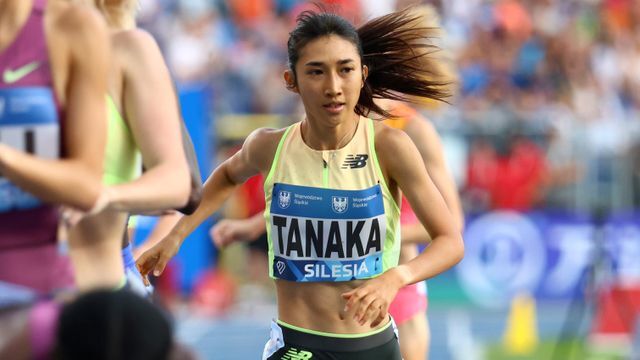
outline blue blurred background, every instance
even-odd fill
[[[452,0],[430,1],[372,0],[325,0],[329,6],[357,24],[408,5],[427,4],[437,9],[445,33],[439,44],[449,53],[459,73],[460,89],[451,106],[426,106],[420,111],[435,124],[443,140],[447,160],[458,185],[467,216],[465,235],[466,255],[462,263],[429,282],[429,317],[433,336],[431,359],[640,359],[640,336],[636,327],[640,304],[640,57],[640,0]],[[280,127],[299,119],[303,111],[297,97],[286,90],[281,77],[286,65],[286,41],[297,13],[311,6],[302,0],[140,0],[139,25],[150,31],[159,43],[179,89],[183,114],[197,149],[203,176],[207,176],[217,163],[232,153],[251,130],[261,126]],[[157,286],[165,304],[175,311],[179,337],[206,359],[258,359],[268,335],[268,320],[276,316],[273,291],[261,264],[245,246],[236,246],[217,254],[208,233],[212,224],[221,217],[247,217],[252,198],[238,193],[222,213],[194,233]],[[148,217],[140,221],[135,241],[142,243],[156,220]]]

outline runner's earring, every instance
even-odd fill
[[[367,65],[362,65],[362,84],[361,88],[364,88],[365,84],[366,84],[366,80],[368,76],[369,69]]]

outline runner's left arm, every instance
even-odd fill
[[[68,83],[65,88],[64,101],[65,115],[61,132],[63,157],[59,159],[42,159],[0,144],[0,173],[19,186],[44,201],[71,206],[85,211],[94,208],[99,199],[102,189],[103,162],[106,139],[106,109],[105,96],[107,89],[108,60],[110,56],[108,33],[103,20],[94,10],[87,7],[71,5],[53,20],[53,45],[68,51],[69,65]]]
[[[402,131],[384,127],[376,137],[376,149],[381,165],[391,179],[396,182],[407,198],[418,218],[432,236],[432,244],[419,255],[407,263],[398,266],[373,279],[369,280],[359,287],[343,294],[343,298],[347,301],[344,310],[362,324],[370,322],[373,328],[387,317],[389,305],[400,288],[432,277],[452,267],[462,259],[464,248],[461,235],[445,202],[437,187],[433,183],[424,167],[414,165],[422,162],[420,153],[409,137]]]

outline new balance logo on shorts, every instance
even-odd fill
[[[345,160],[342,166],[342,169],[353,169],[362,168],[366,166],[366,163],[368,159],[368,154],[349,154]]]
[[[298,350],[294,348],[291,348],[285,353],[281,359],[282,360],[303,360],[312,359],[313,355],[311,352],[302,350]]]

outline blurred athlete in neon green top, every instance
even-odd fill
[[[140,176],[142,168],[142,159],[133,134],[128,124],[121,115],[116,104],[109,94],[107,97],[108,121],[108,141],[105,155],[105,159],[103,181],[106,185],[115,185],[128,182],[133,180]]]
[[[190,193],[190,183],[189,170],[183,149],[178,105],[169,74],[155,40],[146,32],[136,28],[134,19],[137,2],[133,0],[112,1],[86,0],[97,8],[106,19],[110,29],[112,55],[108,89],[109,128],[104,173],[106,208],[100,214],[84,218],[80,224],[92,229],[94,235],[108,239],[102,252],[77,260],[81,262],[104,261],[105,277],[112,278],[114,273],[123,280],[121,248],[129,212],[143,212],[179,208],[186,204]],[[76,274],[79,287],[93,287],[100,278],[100,274]],[[129,269],[135,269],[132,256],[128,259]],[[146,170],[140,175],[141,161]]]

